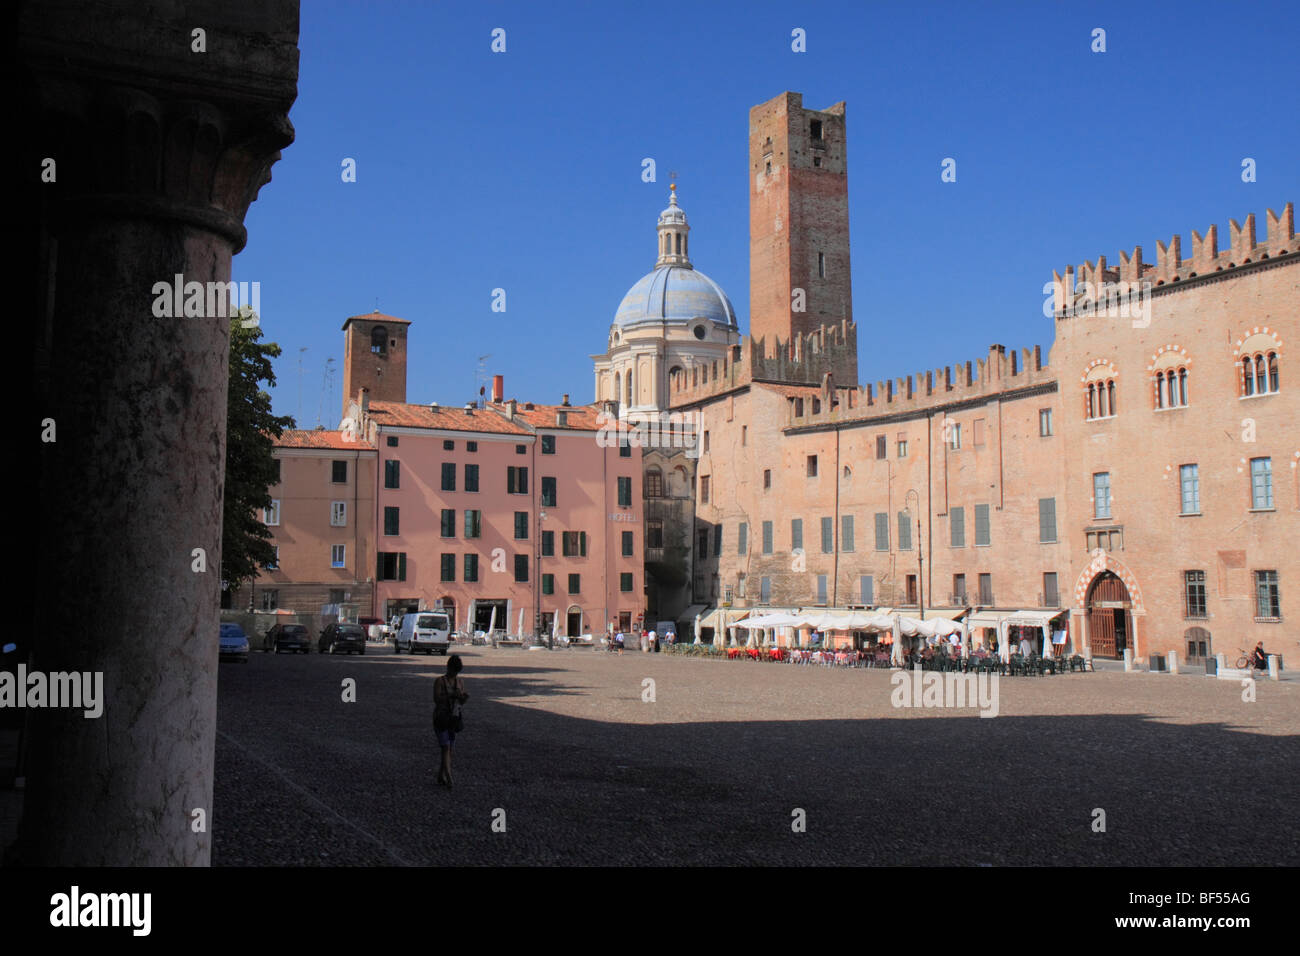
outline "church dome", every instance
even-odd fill
[[[720,286],[701,272],[690,267],[664,265],[657,268],[634,284],[624,297],[616,313],[615,324],[623,328],[633,327],[642,323],[678,323],[685,325],[695,319],[703,319],[732,328],[738,327],[733,306]]]
[[[640,279],[625,295],[616,313],[614,325],[624,329],[646,324],[675,323],[685,325],[697,320],[710,321],[728,329],[738,328],[733,306],[719,285],[694,268],[689,257],[689,226],[686,215],[677,202],[676,187],[674,183],[670,188],[670,205],[659,214],[656,228],[658,254],[653,271]]]

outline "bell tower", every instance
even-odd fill
[[[376,312],[350,317],[342,325],[345,336],[344,378],[342,400],[342,415],[347,416],[349,400],[356,400],[359,389],[368,388],[370,400],[406,402],[407,335],[410,321]]]

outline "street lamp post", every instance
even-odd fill
[[[909,489],[905,497],[905,503],[914,494],[917,498],[917,533],[916,546],[918,558],[918,599],[919,619],[924,621],[924,592],[922,536],[919,501],[919,493],[914,489]]]

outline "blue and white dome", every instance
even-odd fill
[[[685,325],[702,320],[727,329],[737,329],[737,322],[733,306],[719,284],[694,268],[689,258],[689,225],[684,211],[678,206],[674,183],[669,206],[660,213],[657,222],[658,253],[654,271],[641,278],[625,295],[616,313],[614,326],[625,329],[644,324],[671,323]]]
[[[613,323],[625,329],[645,322],[688,324],[694,320],[703,319],[732,328],[738,327],[733,306],[720,286],[706,275],[689,266],[664,265],[643,277],[624,295]]]

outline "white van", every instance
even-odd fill
[[[436,649],[442,656],[447,654],[450,641],[450,627],[448,615],[444,612],[435,610],[403,614],[400,629],[393,637],[394,653],[400,653],[404,650],[412,654],[419,650],[431,655]]]

